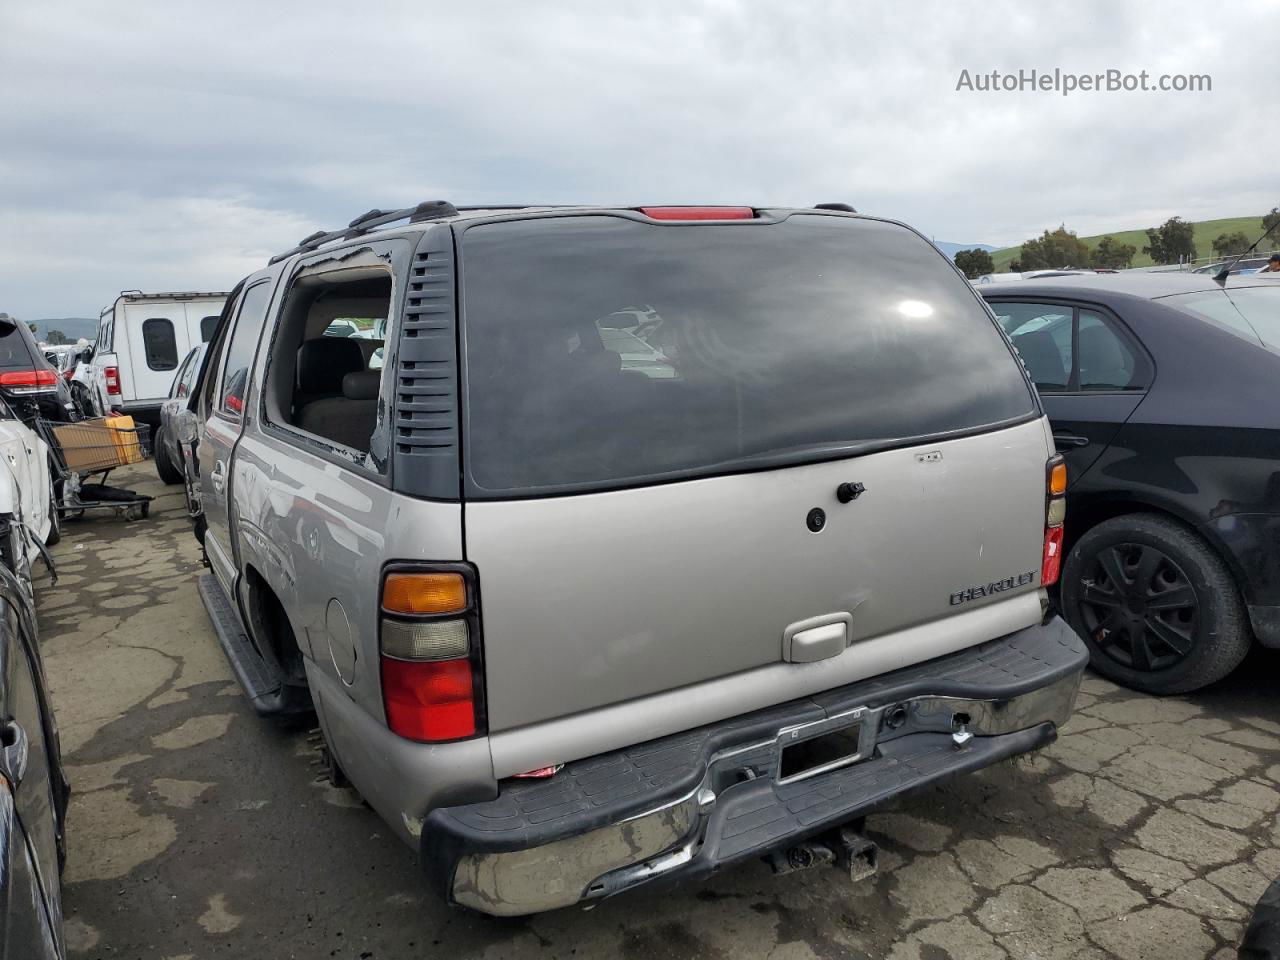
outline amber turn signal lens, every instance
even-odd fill
[[[1050,495],[1060,495],[1066,492],[1067,486],[1067,468],[1065,463],[1057,463],[1051,467],[1049,482],[1049,491]]]
[[[384,581],[382,603],[383,609],[389,612],[411,615],[425,615],[459,613],[467,607],[466,588],[462,575],[457,573],[389,573]]]

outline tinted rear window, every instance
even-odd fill
[[[924,240],[901,226],[846,218],[799,215],[777,224],[656,225],[603,215],[479,224],[462,235],[466,464],[471,495],[483,496],[560,489],[596,489],[848,455],[858,449],[994,425],[1034,414],[1034,398],[1002,335],[967,285]]]
[[[0,368],[11,368],[18,367],[29,369],[35,367],[31,352],[20,331],[16,328],[0,328]]]
[[[1226,325],[1250,339],[1280,350],[1280,282],[1273,286],[1229,287],[1225,290],[1201,292],[1164,297],[1162,302],[1194,314]]]

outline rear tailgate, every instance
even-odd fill
[[[795,214],[720,224],[672,224],[624,214],[523,219],[458,228],[463,320],[465,547],[479,574],[489,730],[498,732],[771,666],[804,675],[808,691],[932,657],[991,637],[946,628],[948,617],[1022,593],[1010,631],[1034,622],[1043,536],[1047,430],[1019,363],[971,288],[926,241],[900,225],[859,218]],[[862,485],[857,498],[837,496],[841,484]],[[898,644],[895,632],[932,622],[938,629],[914,630]],[[797,696],[793,684],[782,684],[777,700]],[[643,304],[646,324],[629,322]],[[721,716],[745,709],[726,702]]]
[[[1039,582],[1044,518],[1045,432],[1038,421],[989,434],[876,454],[850,460],[620,491],[549,499],[467,504],[467,553],[480,572],[490,729],[498,731],[783,661],[784,631],[791,624],[835,613],[851,615],[851,644],[841,657],[841,683],[950,652],[967,638],[944,624],[889,654],[877,644],[864,656],[867,640],[1035,589]],[[993,583],[1001,585],[986,598],[952,604],[952,594]],[[867,492],[843,505],[834,492],[845,481],[862,482]],[[833,683],[811,665],[796,663],[792,669],[809,673],[813,693]],[[812,507],[824,508],[828,521],[820,534],[810,532],[805,518]],[[1038,619],[1039,605],[1029,605],[1018,628]],[[779,689],[779,700],[797,692]]]

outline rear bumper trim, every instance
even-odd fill
[[[1056,616],[1045,624],[915,667],[627,750],[571,763],[552,780],[506,782],[497,800],[432,811],[421,836],[425,867],[452,901],[490,914],[528,914],[611,895],[660,878],[685,879],[782,847],[833,825],[861,816],[893,797],[951,775],[975,769],[1051,742],[1072,709],[1087,655],[1084,645]],[[783,780],[779,764],[785,744],[853,722],[860,724],[856,755]],[[974,736],[968,740],[951,737],[960,725]]]

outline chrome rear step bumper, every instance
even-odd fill
[[[707,727],[570,764],[549,780],[508,781],[496,800],[432,811],[421,834],[424,864],[451,901],[493,915],[522,915],[606,897],[654,880],[695,878],[749,857],[760,856],[867,813],[896,796],[956,774],[980,768],[1050,743],[1071,712],[1088,653],[1083,643],[1058,617],[1043,624],[939,659]],[[784,768],[784,751],[830,735],[849,744],[843,754],[798,770]]]

